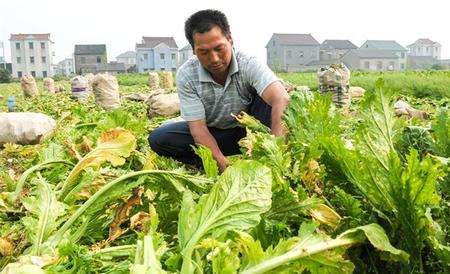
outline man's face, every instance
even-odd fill
[[[194,52],[205,69],[209,71],[213,75],[218,75],[227,74],[229,66],[231,61],[232,55],[232,48],[233,42],[232,38],[230,34],[226,35],[222,33],[221,29],[215,25],[210,31],[203,33],[194,33],[193,36],[194,48]]]

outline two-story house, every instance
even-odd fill
[[[193,56],[193,50],[190,44],[187,45],[179,50],[179,66],[180,66],[185,62],[192,56]]]
[[[423,38],[416,40],[414,43],[407,46],[408,51],[410,56],[428,56],[432,57],[437,60],[441,59],[441,45],[437,42],[435,42],[427,38]]]
[[[406,69],[407,57],[407,49],[402,46],[394,40],[368,40],[358,49],[370,50],[374,50],[390,52],[394,54],[398,57],[398,66],[395,66],[389,69],[393,70],[402,70]],[[380,57],[385,55],[382,53],[380,53]]]
[[[57,63],[57,71],[55,71],[55,74],[59,74],[67,76],[75,73],[74,62],[73,64],[73,59],[69,58],[67,58]]]
[[[310,34],[290,34],[274,33],[270,39],[266,46],[267,58],[267,64],[272,70],[279,71],[298,71],[306,69],[308,63],[319,60],[320,43]]]
[[[350,70],[368,70],[377,71],[398,70],[399,66],[399,58],[394,52],[386,50],[370,49],[354,49],[349,51],[340,59]]]
[[[129,70],[132,67],[136,65],[136,53],[133,51],[127,51],[121,54],[116,57],[117,63],[123,63],[125,68],[125,70]]]
[[[19,78],[26,74],[36,77],[49,77],[53,76],[53,66],[52,68],[53,56],[52,45],[53,43],[50,39],[50,33],[46,33],[44,34],[11,34],[10,43],[12,66],[12,75]]]
[[[147,71],[162,71],[167,70],[172,71],[176,71],[177,66],[178,62],[178,47],[173,37],[142,37],[142,42],[136,45],[136,67],[138,72],[141,73]]]
[[[96,73],[96,68],[98,64],[107,64],[107,59],[106,44],[88,44],[86,45],[75,45],[74,55],[75,71],[76,74],[80,75],[88,73]]]
[[[328,40],[324,40],[320,46],[320,60],[330,60],[339,61],[344,55],[346,53],[350,50],[355,49],[359,48],[358,47],[348,40],[334,40],[326,39]]]

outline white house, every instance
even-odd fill
[[[57,67],[58,73],[55,72],[55,74],[60,74],[65,75],[67,76],[75,73],[75,71],[73,59],[69,58],[67,58],[63,60],[59,62],[58,61]]]
[[[441,45],[437,42],[435,42],[427,38],[423,38],[416,40],[414,43],[407,46],[408,51],[410,56],[427,56],[432,57],[437,60],[441,60]]]
[[[10,41],[12,68],[12,75],[15,77],[22,77],[22,75],[29,74],[35,77],[50,77],[54,75],[52,64],[54,54],[52,50],[52,45],[53,43],[50,39],[50,33],[46,33],[44,34],[11,34]]]
[[[126,52],[121,54],[116,57],[117,63],[122,63],[125,65],[125,69],[127,70],[135,65],[136,65],[136,52],[132,51],[126,51]]]
[[[193,56],[193,50],[190,44],[187,45],[179,50],[179,66],[180,66],[185,62],[192,56]]]
[[[402,70],[406,69],[407,55],[407,49],[402,46],[394,40],[368,40],[358,49],[365,50],[370,50],[377,55],[380,55],[379,51],[385,51],[385,53],[381,53],[381,56],[383,58],[390,55],[391,53],[396,55],[398,58],[398,62],[391,63],[389,66],[389,69],[396,70]],[[380,64],[375,65],[378,71]],[[363,52],[365,51],[360,51]]]

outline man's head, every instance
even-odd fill
[[[192,47],[194,53],[198,58],[203,67],[207,70],[214,76],[221,77],[226,76],[231,62],[233,41],[230,30],[227,18],[222,12],[215,10],[202,10],[189,17],[185,24],[185,35]]]
[[[193,37],[194,33],[202,33],[209,32],[212,28],[216,26],[220,28],[224,35],[231,35],[229,24],[225,14],[220,11],[216,10],[206,9],[208,10],[202,10],[195,13],[188,18],[185,23],[185,35],[187,39],[194,50],[194,44]]]

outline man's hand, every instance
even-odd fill
[[[194,121],[188,122],[189,128],[192,136],[193,136],[195,143],[204,145],[210,149],[214,158],[217,162],[220,172],[223,172],[229,164],[229,160],[225,157],[218,146],[217,142],[211,134],[208,129],[205,120]]]
[[[283,127],[282,120],[282,116],[284,111],[288,105],[289,101],[289,96],[287,92],[283,86],[279,81],[275,81],[266,88],[262,94],[263,100],[272,107],[272,111],[271,116],[272,120],[271,127],[272,132],[275,136],[279,136],[284,135],[285,131]]]

